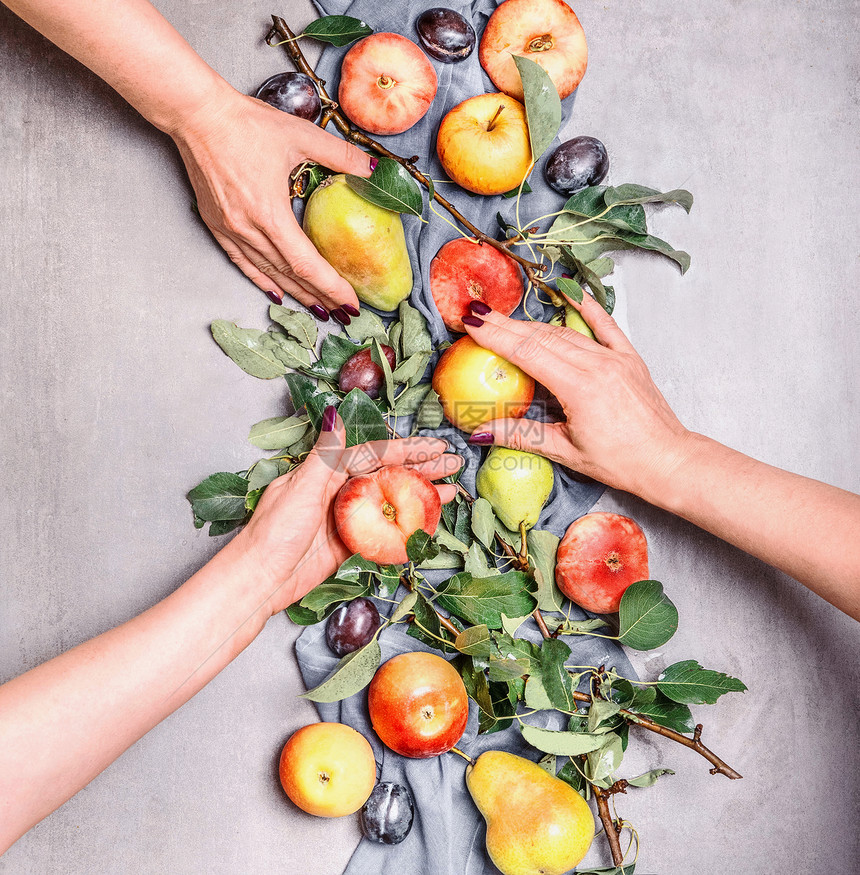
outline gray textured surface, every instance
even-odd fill
[[[239,469],[256,456],[244,439],[249,422],[278,413],[281,387],[248,379],[214,348],[206,328],[213,317],[259,322],[266,301],[234,270],[188,212],[188,191],[170,146],[96,79],[0,9],[0,92],[2,99],[0,290],[3,496],[0,512],[0,678],[7,678],[139,612],[172,589],[211,554],[214,544],[192,529],[183,493],[212,469]],[[577,4],[593,53],[569,132],[596,134],[610,146],[614,178],[667,187],[686,184],[698,197],[693,216],[664,211],[655,229],[693,253],[694,267],[683,280],[663,262],[627,256],[621,269],[634,339],[684,422],[761,459],[859,491],[858,196],[857,2],[686,3],[656,0],[644,12],[623,3]],[[704,762],[678,748],[641,740],[630,766],[672,764],[678,776],[619,800],[619,809],[641,832],[643,874],[855,871],[858,863],[858,627],[785,577],[688,526],[623,495],[600,502],[639,519],[649,536],[654,570],[681,610],[682,628],[656,664],[688,656],[743,677],[751,691],[701,711],[712,745],[746,776],[736,784],[708,775]],[[284,799],[274,777],[277,754],[289,731],[314,718],[312,706],[294,698],[300,683],[290,647],[295,632],[281,617],[214,683],[0,859],[5,873],[339,873],[357,836],[354,825],[302,816]],[[269,3],[159,3],[209,62],[245,91],[282,67],[279,56],[259,45]],[[312,15],[304,4],[281,8],[298,25]]]

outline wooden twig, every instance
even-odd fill
[[[317,76],[305,57],[298,43],[298,39],[281,17],[272,15],[273,26],[266,40],[272,44],[273,36],[277,38],[298,70],[314,80],[324,107],[318,123],[324,129],[331,121],[346,140],[362,148],[371,150],[377,154],[397,162],[420,184],[427,189],[429,197],[441,206],[480,243],[488,245],[507,255],[520,265],[529,281],[547,294],[556,306],[563,306],[565,301],[558,292],[541,279],[545,269],[543,265],[529,260],[511,250],[509,246],[482,231],[473,224],[451,203],[436,191],[432,181],[414,165],[420,156],[405,158],[394,153],[352,125],[326,91],[324,81]]]
[[[604,790],[592,784],[591,786],[596,800],[598,812],[610,849],[614,865],[621,866],[624,858],[620,843],[619,831],[611,815],[609,807],[609,799],[612,795],[611,791]]]

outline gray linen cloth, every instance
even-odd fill
[[[430,760],[410,760],[385,749],[370,726],[365,690],[342,702],[316,705],[322,720],[343,722],[357,729],[369,739],[380,767],[380,779],[408,785],[416,801],[415,826],[405,841],[394,847],[361,841],[344,875],[375,875],[380,872],[407,875],[479,875],[496,872],[484,849],[484,824],[465,787],[463,759],[450,753]],[[430,59],[438,75],[438,93],[427,115],[407,133],[379,138],[392,151],[403,156],[421,155],[419,165],[437,179],[446,178],[435,153],[435,136],[441,119],[450,109],[470,96],[496,90],[479,65],[477,48],[466,61],[448,65]],[[428,281],[429,264],[440,247],[457,234],[446,222],[430,214],[429,225],[407,216],[403,219],[416,282],[410,301],[426,316],[435,343],[450,338],[430,295]],[[398,32],[417,42],[413,24],[420,13],[439,4],[427,0],[381,4],[372,0],[329,0],[320,7],[322,14],[348,14],[365,21],[376,31]],[[573,520],[589,511],[605,489],[600,483],[576,481],[567,470],[555,465],[555,487],[537,526],[561,536]],[[324,623],[307,628],[296,644],[297,659],[307,688],[315,686],[330,673],[338,661],[325,644]],[[452,184],[438,187],[475,225],[494,235],[497,211],[513,219],[514,199],[472,197]],[[486,749],[502,749],[537,759],[539,754],[524,744],[516,724],[502,732],[477,737],[477,710],[471,702],[469,725],[459,746],[475,758]],[[636,676],[620,647],[598,638],[566,638],[573,650],[572,662],[582,665],[613,665],[629,677]],[[564,199],[548,187],[542,178],[543,158],[529,180],[534,191],[521,199],[522,218],[541,216],[559,209]],[[474,493],[474,475],[486,451],[468,445],[463,434],[446,423],[434,433],[447,439],[466,461],[462,483]],[[336,95],[341,58],[348,49],[328,47],[316,68],[332,96]],[[395,628],[380,637],[384,660],[404,651],[430,649]],[[471,5],[447,4],[471,20],[479,37],[495,4],[492,0],[477,0]],[[565,138],[581,133],[569,123],[574,96],[563,101]],[[562,722],[550,723],[551,714],[529,716],[529,722],[563,729]],[[518,636],[540,640],[532,620],[519,629]],[[542,306],[532,296],[528,305],[532,315],[539,318]],[[623,301],[620,295],[615,315],[625,328]],[[528,415],[542,419],[541,404],[537,401]],[[571,616],[580,619],[586,615],[574,607]]]

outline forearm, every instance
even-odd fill
[[[80,61],[109,84],[154,125],[169,133],[174,133],[198,113],[216,105],[223,95],[233,92],[231,86],[202,60],[183,38],[147,0],[2,0],[8,7],[62,49]]]
[[[0,687],[0,853],[26,831],[82,788],[126,749],[197,692],[254,639],[272,613],[253,571],[239,552],[228,547],[174,593],[138,617],[83,644]]]
[[[860,620],[860,496],[760,462],[695,433],[676,455],[677,463],[642,492],[642,498],[687,520],[789,574],[846,613]]]

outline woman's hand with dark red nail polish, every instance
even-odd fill
[[[360,312],[358,308],[349,304],[345,304],[340,308],[352,317],[357,317]]]
[[[309,307],[309,311],[318,319],[325,322],[329,320],[329,312],[322,306],[317,304]]]
[[[474,300],[469,303],[469,308],[472,313],[480,316],[489,314],[493,309],[483,301]]]
[[[462,317],[463,324],[473,327],[478,328],[484,325],[484,321],[481,319],[473,315],[466,315]]]
[[[331,311],[331,317],[342,325],[347,327],[351,321],[349,314],[345,312],[343,308],[338,308]]]

